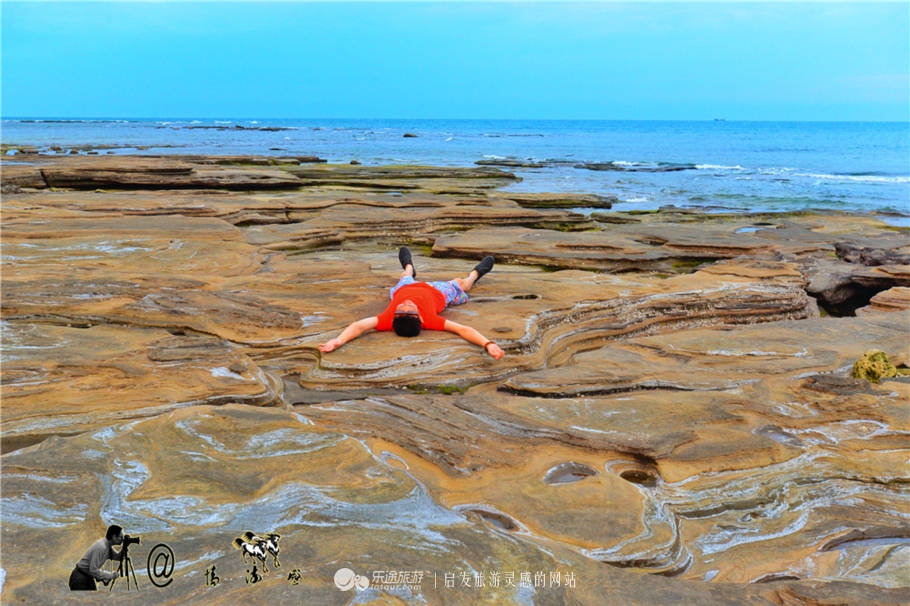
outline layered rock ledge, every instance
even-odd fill
[[[113,591],[127,604],[351,603],[332,581],[337,569],[425,571],[420,590],[372,588],[355,596],[365,603],[704,604],[902,604],[910,601],[908,524],[910,251],[908,232],[870,217],[833,213],[714,215],[669,208],[647,213],[610,212],[611,199],[583,194],[514,194],[500,188],[516,178],[498,168],[370,167],[251,157],[28,156],[30,164],[2,165],[2,315],[2,556],[4,603],[67,601],[66,581],[74,563],[111,522],[144,536],[134,552],[141,592]],[[413,340],[373,331],[327,355],[317,348],[352,321],[382,312],[400,269],[395,251],[409,244],[422,281],[462,277],[487,253],[498,263],[446,317],[479,330],[506,350],[501,362],[452,335],[426,331]],[[281,566],[253,588],[244,581],[249,566],[230,543],[246,531],[281,533]],[[158,592],[145,581],[145,552],[158,541],[170,544],[179,559],[172,586]],[[875,384],[850,377],[853,362],[869,349],[886,351],[899,376]],[[202,572],[214,563],[222,582],[206,587]],[[491,573],[512,571],[516,583],[491,585]],[[286,583],[291,569],[302,571],[299,586]],[[455,574],[456,587],[444,587],[445,573]],[[602,209],[590,217],[574,209]]]

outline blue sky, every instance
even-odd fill
[[[2,2],[2,115],[6,117],[407,118],[593,119],[886,120],[910,119],[910,5],[905,2],[878,4],[612,3],[560,4],[462,3],[226,3],[18,3]]]

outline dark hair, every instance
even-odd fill
[[[117,536],[122,532],[123,528],[118,525],[110,525],[107,530],[106,537],[109,541],[110,540]]]
[[[415,337],[419,335],[421,330],[421,322],[419,316],[409,315],[405,315],[401,316],[396,316],[393,321],[393,328],[396,334],[403,337]]]

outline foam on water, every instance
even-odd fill
[[[864,175],[848,175],[805,173],[793,173],[797,177],[805,177],[815,179],[842,180],[848,181],[865,182],[896,183],[900,184],[905,183],[910,183],[910,177],[906,176],[886,176]]]

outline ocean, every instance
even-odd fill
[[[508,161],[541,166],[502,167],[523,178],[509,190],[589,193],[618,196],[617,210],[648,210],[671,204],[714,212],[745,212],[823,209],[878,213],[891,224],[910,225],[910,123],[823,122],[653,121],[440,120],[91,119],[87,120],[16,119],[3,119],[0,139],[6,145],[32,145],[49,154],[51,145],[67,149],[92,146],[104,153],[121,154],[316,155],[338,164],[357,160],[366,165],[413,164],[472,166],[478,161]]]

